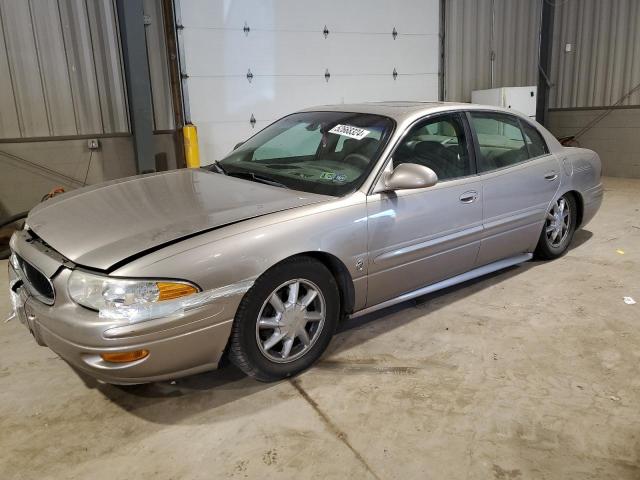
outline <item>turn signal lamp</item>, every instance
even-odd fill
[[[170,300],[193,294],[198,293],[198,289],[190,284],[181,283],[157,282],[156,285],[158,289],[158,301]]]
[[[144,358],[149,355],[149,351],[145,349],[140,349],[142,350],[138,350],[127,352],[117,352],[103,353],[99,355],[104,361],[114,363],[127,363],[136,361]]]

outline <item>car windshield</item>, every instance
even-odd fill
[[[275,122],[248,140],[217,164],[226,174],[303,191],[335,196],[342,196],[358,188],[365,180],[388,141],[395,124],[390,118],[377,115],[345,112],[304,112],[290,115]]]

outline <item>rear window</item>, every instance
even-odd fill
[[[542,136],[537,129],[525,121],[521,121],[521,123],[529,153],[531,158],[541,156],[549,153],[549,150]]]
[[[471,112],[472,125],[476,132],[480,151],[478,162],[478,172],[485,172],[514,165],[528,159],[529,154],[518,120],[513,116],[490,112]]]

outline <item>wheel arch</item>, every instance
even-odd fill
[[[584,200],[581,194],[576,190],[569,190],[563,194],[565,195],[569,194],[574,197],[576,203],[577,209],[576,213],[577,217],[576,228],[578,228],[582,225],[584,212]]]
[[[345,264],[337,257],[330,253],[322,251],[306,251],[288,257],[275,264],[274,266],[279,264],[287,260],[298,257],[310,257],[321,263],[328,268],[336,281],[340,295],[341,309],[342,314],[352,313],[355,303],[355,287],[352,277]]]

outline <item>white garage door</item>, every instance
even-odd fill
[[[247,138],[282,115],[314,105],[389,100],[436,100],[438,96],[439,38],[439,0],[176,0],[180,33],[181,60],[188,117],[198,128],[202,163],[207,164],[229,152],[236,143]]]

